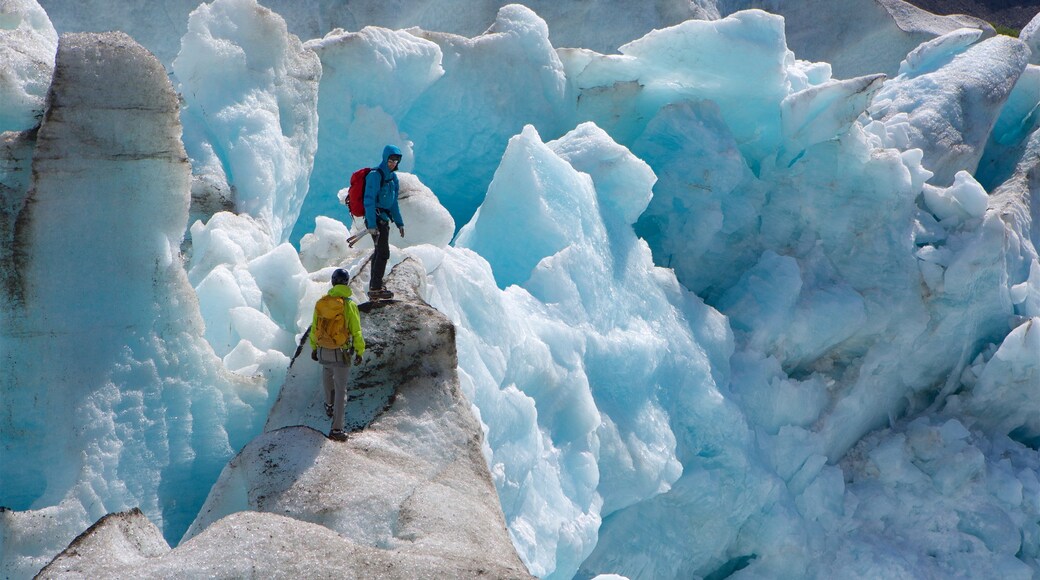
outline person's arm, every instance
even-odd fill
[[[394,189],[393,204],[391,210],[393,220],[397,227],[399,228],[401,236],[404,237],[404,227],[403,218],[400,212],[399,203],[399,183],[395,176],[392,185]]]
[[[314,354],[317,349],[317,345],[315,337],[315,331],[317,320],[317,308],[315,308],[312,314],[312,324],[309,331],[309,341],[312,351],[312,358],[315,358]]]
[[[348,330],[353,338],[352,342],[356,355],[359,357],[363,356],[366,347],[364,339],[362,335],[358,307],[354,300],[346,300],[347,306],[345,310],[345,314],[347,318]]]

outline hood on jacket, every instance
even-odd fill
[[[385,146],[383,152],[382,157],[382,161],[380,167],[385,173],[389,173],[388,160],[391,155],[395,155],[402,156],[402,151],[396,146],[391,144]]]

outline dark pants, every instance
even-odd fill
[[[371,269],[370,290],[379,290],[383,289],[383,279],[387,262],[390,256],[389,243],[389,222],[381,219],[377,219],[377,237],[375,241],[375,252],[372,261]]]

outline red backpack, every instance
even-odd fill
[[[361,217],[365,216],[364,199],[365,184],[368,174],[373,170],[378,170],[378,168],[370,168],[366,167],[355,171],[351,176],[346,203],[352,216]],[[382,172],[380,172],[381,186],[385,184],[387,180],[382,179]]]

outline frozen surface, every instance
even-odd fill
[[[263,576],[314,576],[402,578],[427,577],[460,577],[529,578],[507,534],[500,506],[481,447],[480,427],[459,390],[454,327],[445,317],[421,302],[416,292],[426,276],[414,260],[397,266],[386,281],[394,289],[396,301],[363,305],[366,361],[353,371],[351,394],[378,391],[385,397],[345,443],[333,441],[323,435],[330,421],[322,411],[317,366],[307,355],[296,357],[265,431],[228,463],[182,543],[172,551],[141,513],[114,514],[80,538],[43,572],[43,577],[62,577],[72,572],[85,576],[195,576],[203,572],[223,576],[250,576],[246,562],[263,562]],[[324,559],[291,547],[290,538],[329,550]],[[223,531],[234,522],[241,522],[254,541]],[[358,400],[348,402],[348,414],[357,418]],[[302,573],[301,560],[314,565]]]
[[[188,28],[172,68],[180,82],[179,91],[184,99],[185,140],[196,178],[208,182],[208,188],[192,187],[196,205],[213,196],[227,195],[234,211],[257,219],[275,244],[287,241],[305,198],[317,142],[317,113],[315,109],[321,66],[313,53],[303,48],[298,38],[288,33],[283,18],[251,0],[218,0],[210,4],[203,3],[190,15]]]
[[[20,257],[5,275],[4,326],[0,341],[6,368],[0,379],[0,394],[6,410],[1,421],[3,505],[16,511],[4,511],[0,531],[4,576],[31,576],[64,544],[105,513],[138,507],[163,528],[168,540],[177,541],[207,493],[197,483],[214,480],[227,459],[257,431],[255,408],[264,408],[267,397],[264,383],[227,374],[203,337],[203,318],[177,252],[188,215],[190,169],[181,144],[177,98],[163,68],[150,54],[122,33],[66,36],[60,41],[50,107],[36,139],[28,204],[19,214],[18,240]],[[111,82],[96,83],[98,74]]]
[[[316,194],[307,198],[294,240],[307,231],[314,215],[332,215],[336,202],[334,192],[347,185],[350,173],[362,167],[377,165],[382,147],[391,142],[403,149],[402,170],[413,171],[417,159],[423,160],[422,178],[461,226],[478,207],[507,141],[527,123],[555,134],[561,133],[571,108],[561,63],[548,38],[548,28],[544,20],[525,6],[515,4],[504,7],[485,32],[472,38],[414,29],[394,32],[369,27],[357,32],[334,31],[307,44],[319,54],[328,76],[322,84],[319,155],[310,185]]]
[[[0,132],[25,130],[38,125],[44,109],[46,95],[52,75],[58,36],[48,16],[35,0],[6,0],[0,4],[0,105]]]
[[[1029,50],[1022,41],[1005,36],[997,36],[964,49],[965,40],[961,31],[954,31],[949,42],[939,42],[910,56],[905,72],[888,82],[875,98],[870,109],[870,117],[891,125],[900,124],[905,126],[905,136],[892,144],[902,148],[921,148],[924,152],[924,166],[933,173],[932,184],[945,186],[951,183],[956,172],[962,169],[974,172],[981,157],[984,145],[1002,107],[1028,62]]]
[[[454,0],[414,0],[405,4],[378,2],[345,2],[334,0],[270,0],[263,5],[284,16],[290,32],[303,39],[319,38],[335,28],[356,31],[370,25],[396,29],[414,26],[468,36],[477,35],[486,30],[500,8],[511,3],[506,0],[482,0],[467,2],[463,10]],[[560,46],[581,46],[607,52],[656,28],[672,25],[692,17],[719,17],[715,0],[665,0],[648,5],[620,0],[597,0],[576,6],[551,0],[533,0],[525,3],[553,25],[553,44]],[[197,0],[164,0],[161,8],[126,0],[83,0],[75,3],[62,0],[43,0],[40,4],[48,11],[59,32],[102,31],[117,28],[130,34],[168,65],[179,51],[178,39],[187,31],[187,15],[201,3]]]
[[[125,576],[156,578],[209,576],[248,577],[263,569],[265,575],[283,575],[287,577],[409,578],[438,577],[462,578],[489,575],[505,579],[527,579],[531,577],[518,569],[489,564],[486,560],[473,560],[445,557],[438,554],[393,552],[356,543],[321,525],[272,513],[242,511],[221,520],[194,539],[171,551],[166,545],[167,554],[146,551],[150,546],[141,546],[147,533],[155,533],[151,523],[141,515],[123,512],[107,516],[91,536],[75,544],[76,550],[62,556],[54,565],[41,573],[40,578],[66,578],[76,573],[94,577]],[[318,444],[318,435],[309,431],[311,444]],[[290,433],[301,439],[300,429]]]
[[[345,267],[362,302],[372,242],[351,246],[343,191],[351,170],[374,163],[386,142],[405,150],[401,179],[407,237],[392,233],[391,265],[402,264],[411,289],[455,324],[459,387],[484,439],[465,440],[487,465],[512,543],[530,573],[544,577],[1033,577],[1039,570],[1038,502],[1040,261],[1037,256],[1040,69],[1028,64],[1030,43],[945,21],[941,31],[897,2],[800,3],[786,8],[817,12],[826,32],[759,10],[735,12],[708,0],[687,7],[714,20],[677,22],[598,53],[594,44],[559,49],[550,13],[514,4],[481,16],[482,4],[459,20],[485,18],[477,30],[329,27],[302,43],[288,33],[310,4],[283,18],[247,0],[216,0],[188,18],[172,81],[183,92],[181,137],[166,71],[136,49],[91,73],[108,80],[73,94],[61,75],[42,129],[3,136],[2,356],[18,369],[0,382],[15,411],[0,422],[4,452],[0,544],[5,575],[29,577],[98,516],[141,506],[126,527],[143,539],[125,558],[160,555],[153,573],[225,570],[235,576],[252,549],[293,571],[289,543],[236,536],[236,526],[256,526],[301,538],[300,561],[313,561],[320,545],[365,562],[384,562],[371,546],[402,540],[363,510],[343,511],[315,496],[292,504],[304,520],[357,531],[366,543],[347,548],[322,527],[269,514],[231,512],[261,508],[260,491],[288,485],[245,460],[233,463],[189,541],[176,545],[226,461],[238,452],[263,462],[267,442],[289,457],[326,445],[308,426],[322,428],[316,368],[306,357],[288,365],[334,268]],[[873,41],[857,46],[866,63],[889,62],[888,75],[848,75],[795,49],[794,34],[841,39],[841,25]],[[400,443],[401,454],[440,461],[433,397],[416,397]],[[350,425],[364,426],[398,378],[374,376]],[[159,145],[160,157],[106,159],[94,139]],[[151,107],[123,106],[107,89],[140,83],[147,104],[168,103],[153,123]],[[203,540],[229,547],[225,562],[179,560]],[[40,408],[81,428],[72,442],[49,430]],[[41,338],[64,327],[66,316],[89,330],[90,340]],[[102,104],[82,117],[93,132],[57,131],[78,107]],[[56,271],[74,275],[75,301],[53,292]],[[394,344],[370,307],[365,319],[375,340]],[[168,546],[153,541],[143,516],[159,528]],[[41,364],[40,352],[63,352],[60,364]],[[356,438],[370,441],[379,417]],[[418,562],[401,555],[402,576]],[[629,29],[618,12],[618,39]]]
[[[1035,17],[1019,32],[1019,38],[1028,44],[1031,52],[1030,59],[1030,64],[1040,64],[1040,37],[1037,33],[1040,33],[1040,19]],[[1040,16],[1039,12],[1037,16]]]
[[[971,28],[986,36],[992,36],[995,32],[990,24],[978,18],[957,14],[942,16],[930,13],[902,0],[802,0],[794,3],[781,0],[713,0],[723,16],[742,10],[757,8],[783,16],[786,23],[788,45],[803,59],[830,62],[837,77],[846,78],[878,73],[894,76],[902,60],[919,45],[960,28]]]
[[[584,124],[559,140],[545,145],[530,126],[510,142],[486,201],[472,222],[462,229],[453,252],[438,257],[439,266],[431,271],[431,303],[449,314],[460,327],[460,366],[469,378],[462,383],[489,429],[492,469],[503,500],[514,539],[534,574],[570,577],[593,547],[600,518],[669,489],[682,472],[682,463],[695,460],[699,449],[714,447],[723,455],[747,443],[747,428],[732,406],[719,396],[719,382],[725,382],[732,338],[721,316],[679,286],[670,271],[653,267],[647,245],[632,234],[631,221],[647,203],[654,177],[647,166],[592,124]],[[493,418],[509,407],[526,410],[503,424]],[[719,427],[701,433],[691,425],[700,419]],[[539,481],[537,489],[528,489],[524,481]],[[528,452],[532,446],[546,450],[535,456]],[[648,302],[669,306],[647,310]],[[539,224],[519,232],[521,223]]]
[[[324,71],[317,105],[320,122],[318,133],[319,144],[310,186],[311,192],[303,207],[293,239],[297,240],[310,231],[317,216],[338,216],[345,221],[350,217],[337,192],[348,187],[350,175],[359,168],[378,166],[385,144],[396,144],[404,154],[399,171],[411,171],[415,161],[411,142],[403,137],[398,122],[418,97],[443,75],[441,50],[437,45],[406,32],[367,27],[359,32],[332,31],[322,39],[308,42],[307,46],[319,56]],[[409,227],[415,223],[404,216]]]

